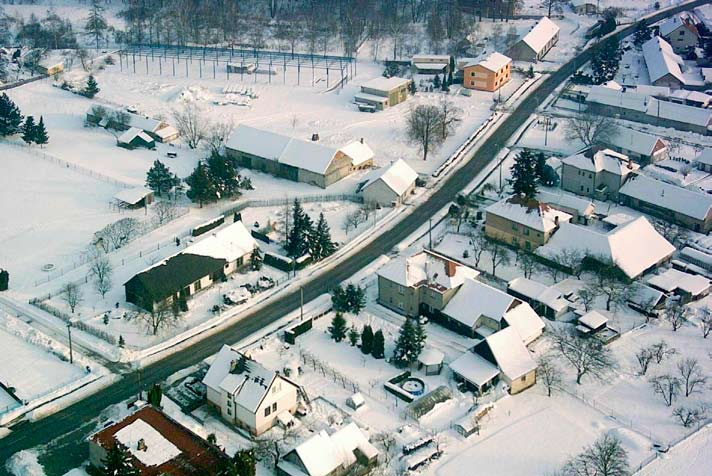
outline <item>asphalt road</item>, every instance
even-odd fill
[[[335,284],[347,279],[383,254],[390,252],[398,244],[414,232],[447,204],[472,181],[497,154],[502,147],[543,101],[581,65],[589,60],[593,51],[589,47],[547,78],[506,117],[463,166],[448,177],[439,189],[407,216],[372,242],[334,267],[314,277],[304,288],[304,301],[308,302],[329,290]],[[0,464],[17,451],[40,446],[44,449],[40,458],[49,476],[60,476],[88,458],[85,437],[96,427],[95,419],[107,406],[118,403],[137,394],[138,386],[134,376],[126,376],[119,381],[67,408],[36,422],[24,422],[15,426],[11,434],[0,440]],[[299,289],[288,294],[276,296],[271,302],[257,311],[244,315],[239,321],[220,332],[202,340],[145,368],[142,375],[143,388],[162,381],[177,371],[195,364],[217,352],[223,344],[237,342],[298,308],[300,304]],[[653,22],[680,11],[707,3],[712,0],[695,0],[695,1],[658,14],[648,21]],[[620,38],[629,35],[636,28],[634,23],[615,34]],[[0,475],[7,473],[2,464]]]

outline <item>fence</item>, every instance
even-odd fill
[[[72,317],[47,303],[39,299],[36,298],[28,300],[30,304],[56,317],[69,324],[73,327],[105,341],[112,345],[116,345],[116,339],[111,335],[105,332],[92,327],[81,321],[72,320]]]
[[[48,75],[45,74],[37,76],[17,81],[16,82],[2,85],[0,85],[0,91],[3,91],[15,88],[26,84],[44,79],[49,77]]]
[[[350,194],[317,194],[315,195],[308,195],[296,197],[288,197],[272,199],[254,200],[245,200],[235,205],[231,205],[225,208],[221,213],[227,216],[238,213],[247,208],[254,207],[286,206],[291,204],[296,198],[301,203],[327,202],[348,201],[360,204],[364,203],[362,195]]]
[[[360,391],[360,387],[358,383],[350,379],[323,362],[311,353],[303,349],[299,350],[300,359],[305,365],[309,365],[315,372],[319,371],[323,377],[328,377],[337,383],[341,384],[343,388],[355,393]]]

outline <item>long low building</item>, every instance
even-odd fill
[[[89,108],[86,114],[86,122],[89,124],[106,128],[126,131],[133,128],[142,131],[156,141],[164,143],[170,142],[178,138],[179,134],[178,130],[163,120],[155,119],[126,111],[113,107],[96,104]]]
[[[626,205],[631,207],[691,229],[698,232],[707,233],[712,229],[712,196],[687,189],[642,175],[635,175],[620,189],[619,196],[620,201]]]
[[[558,42],[560,29],[554,22],[547,17],[543,17],[535,26],[513,45],[508,49],[507,56],[516,61],[523,61],[536,62],[542,60],[554,45]]]
[[[355,141],[340,148],[323,144],[317,141],[311,141],[292,137],[243,125],[239,125],[232,133],[225,144],[227,155],[235,160],[241,166],[271,174],[281,178],[325,188],[347,176],[357,169],[369,167],[373,164],[373,152],[363,140]]]

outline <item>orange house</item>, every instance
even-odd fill
[[[512,60],[508,57],[502,54],[495,52],[483,60],[478,63],[473,63],[469,64],[464,67],[463,86],[470,89],[489,91],[495,91],[510,81]]]

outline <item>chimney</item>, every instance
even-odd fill
[[[554,223],[557,228],[559,225],[559,217],[557,214],[554,218]]]
[[[446,274],[449,277],[454,277],[456,273],[457,267],[456,263],[448,260],[445,264],[445,268]]]
[[[364,144],[364,139],[362,136],[360,139],[360,143],[363,144]]]
[[[140,451],[146,452],[147,450],[147,446],[145,440],[142,438],[138,440],[137,446],[137,450]]]
[[[311,141],[316,142],[318,142],[320,138],[318,133],[313,133],[311,139]]]

